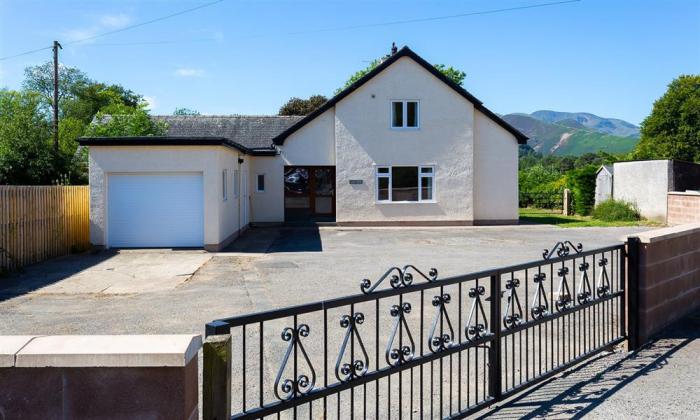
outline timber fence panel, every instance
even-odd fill
[[[0,186],[0,271],[14,270],[47,259],[87,249],[89,245],[89,186]]]

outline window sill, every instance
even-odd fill
[[[385,205],[398,204],[402,205],[411,204],[435,204],[438,202],[435,200],[423,200],[421,201],[375,201],[375,204],[380,205]]]
[[[419,131],[420,129],[420,127],[390,127],[390,130],[395,131]]]

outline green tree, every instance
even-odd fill
[[[49,184],[57,178],[57,160],[51,144],[51,127],[42,110],[42,99],[37,92],[23,92],[0,90],[0,184],[22,184],[26,185]]]
[[[341,88],[338,88],[334,93],[337,94],[363,77],[384,61],[391,56],[388,55],[381,58],[373,60],[367,67],[356,72],[350,76],[350,77]],[[451,66],[448,67],[443,64],[436,64],[435,67],[452,81],[461,86],[466,76],[466,73]]]
[[[306,99],[293,97],[286,102],[280,109],[278,115],[285,116],[304,116],[309,114],[318,108],[328,100],[324,95],[313,95]]]
[[[671,81],[665,94],[655,102],[651,114],[641,123],[641,138],[632,156],[637,159],[674,159],[700,162],[700,75],[683,75]]]
[[[466,73],[451,66],[447,66],[443,64],[435,64],[434,67],[446,76],[455,83],[460,86],[462,85],[464,80],[466,77]]]
[[[84,135],[88,137],[103,137],[165,135],[167,131],[167,124],[162,121],[156,121],[150,118],[143,105],[139,107],[134,108],[121,104],[114,104],[104,108],[98,112],[93,123],[86,128]]]
[[[179,116],[195,116],[200,115],[200,112],[188,108],[182,107],[184,108],[175,108],[175,110],[172,115]]]
[[[85,124],[89,124],[100,110],[108,106],[115,104],[121,104],[130,107],[136,108],[144,103],[143,97],[119,85],[111,85],[95,82],[90,82],[78,85],[73,88],[74,93],[61,104],[61,116],[64,118],[74,118],[80,120]]]
[[[48,61],[43,64],[25,68],[25,78],[23,84],[25,90],[37,92],[42,100],[43,109],[50,115],[54,108],[53,97],[54,90],[53,83],[53,61]],[[91,83],[86,74],[76,68],[62,65],[59,65],[58,106],[60,113],[63,100],[74,98],[80,88]]]

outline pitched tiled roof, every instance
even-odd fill
[[[177,137],[222,137],[250,149],[272,148],[272,139],[304,117],[298,116],[249,116],[241,115],[215,116],[198,115],[194,116],[151,116],[155,120],[166,122],[168,126],[167,135]]]

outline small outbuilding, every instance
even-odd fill
[[[613,194],[613,177],[614,169],[613,165],[602,165],[599,169],[596,176],[595,201],[596,206],[602,202],[612,198]]]

